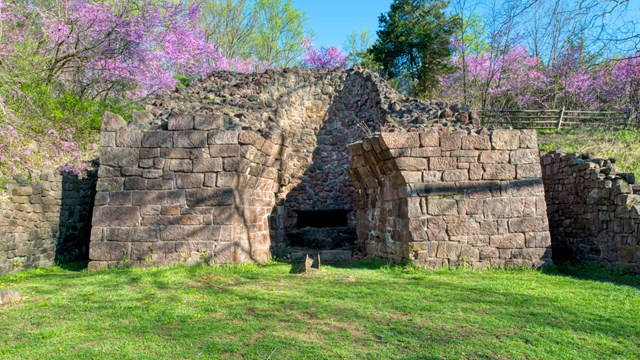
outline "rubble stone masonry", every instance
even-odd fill
[[[633,174],[618,173],[611,160],[593,159],[585,155],[569,155],[553,152],[542,155],[541,160],[555,260],[604,265],[612,269],[621,269],[640,274],[640,196],[635,194],[633,186],[634,180]]]
[[[91,225],[91,211],[93,204],[97,175],[95,171],[88,173],[86,177],[80,178],[72,174],[52,171],[37,175],[34,182],[23,176],[19,176],[13,181],[2,183],[3,190],[0,195],[0,276],[29,268],[53,265],[57,261],[86,259],[89,251],[89,236]]]

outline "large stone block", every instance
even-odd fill
[[[530,164],[520,164],[516,166],[516,174],[518,179],[538,179],[542,177],[542,171],[540,165],[537,163]]]
[[[93,242],[90,244],[89,259],[97,261],[119,261],[124,260],[128,258],[130,254],[130,243],[112,242]]]
[[[235,221],[240,223],[241,219],[237,208],[233,206],[220,206],[214,208],[212,212],[212,224],[217,225],[232,225]]]
[[[422,181],[425,183],[431,183],[438,182],[442,180],[442,172],[440,171],[424,171],[422,174]]]
[[[548,225],[546,219],[542,217],[523,217],[509,220],[509,229],[511,232],[526,233],[533,232],[548,231]]]
[[[124,190],[145,190],[146,188],[146,179],[142,177],[127,177],[124,182]]]
[[[216,206],[233,205],[234,201],[234,190],[231,188],[225,188],[211,189],[205,188],[203,189],[192,189],[186,190],[186,203],[188,207],[211,206]]]
[[[526,246],[530,248],[546,248],[551,246],[551,240],[550,233],[546,231],[541,232],[534,232],[525,234],[526,242]]]
[[[536,197],[544,195],[544,191],[543,180],[539,178],[535,179],[528,179],[512,181],[508,183],[508,195],[516,197]]]
[[[151,159],[156,158],[160,156],[160,150],[157,148],[141,148],[139,151],[139,155],[140,159]]]
[[[173,142],[175,147],[184,148],[203,148],[207,146],[207,138],[208,134],[207,131],[195,130],[185,130],[181,131],[174,132]]]
[[[480,163],[487,164],[505,164],[509,163],[510,157],[510,151],[482,151],[480,154],[480,160],[479,158]]]
[[[205,174],[204,183],[204,187],[214,187],[216,186],[217,178],[217,174],[215,173],[207,173]]]
[[[138,226],[140,222],[140,214],[138,206],[104,206],[102,207],[95,207],[93,215],[93,226]]]
[[[420,171],[428,169],[428,163],[427,159],[419,158],[405,157],[402,157],[395,159],[396,165],[399,170],[414,171]]]
[[[457,242],[441,242],[438,244],[437,255],[435,255],[439,258],[444,258],[452,260],[456,260],[459,258],[461,250],[461,244]]]
[[[132,167],[138,165],[138,156],[139,152],[138,149],[132,148],[103,148],[100,160],[101,165],[113,167]]]
[[[149,131],[145,132],[143,136],[141,145],[145,148],[165,148],[172,147],[173,143],[173,136],[172,132],[164,131]]]
[[[209,132],[208,137],[208,144],[217,145],[238,145],[239,132],[230,130],[215,130]]]
[[[468,245],[461,245],[461,249],[460,254],[459,256],[461,260],[464,260],[468,262],[474,262],[479,260],[479,249],[475,247]]]
[[[538,147],[537,134],[536,130],[529,129],[527,130],[520,130],[520,148],[537,149]]]
[[[203,186],[204,180],[204,174],[176,174],[176,188],[180,189],[199,188]]]
[[[429,198],[427,202],[427,210],[429,215],[458,215],[457,206],[457,201],[452,199],[447,199]]]
[[[116,146],[121,147],[130,147],[137,148],[141,147],[142,137],[143,139],[143,134],[141,131],[124,129],[117,132],[116,135]]]
[[[487,219],[510,218],[512,215],[512,198],[492,198],[484,200],[484,215]]]
[[[466,181],[469,180],[469,174],[468,170],[464,169],[460,169],[458,170],[445,170],[443,173],[442,180],[448,182],[462,181]]]
[[[193,171],[196,172],[202,173],[217,172],[222,171],[223,167],[223,162],[221,158],[204,158],[202,159],[195,159],[193,162]]]
[[[237,144],[233,145],[209,145],[209,151],[211,158],[220,157],[239,157],[241,153],[241,146]]]
[[[226,225],[219,226],[211,225],[171,225],[164,228],[161,232],[161,241],[177,241],[200,242],[230,241],[233,236],[233,227]]]
[[[143,226],[141,227],[130,228],[124,227],[111,227],[105,230],[106,234],[105,236],[107,241],[124,242],[153,242],[160,241],[160,227],[150,226]]]
[[[114,147],[116,146],[116,142],[115,138],[116,138],[115,132],[106,132],[102,131],[100,135],[100,146],[103,147]]]
[[[514,150],[519,148],[520,144],[520,132],[512,130],[503,130],[495,129],[491,134],[491,141],[493,149],[502,150]]]
[[[436,129],[431,129],[419,134],[420,135],[420,145],[423,147],[439,147],[440,143],[440,137]]]
[[[149,190],[147,191],[137,191],[132,193],[132,204],[135,206],[160,205],[177,205],[185,203],[185,190]]]
[[[540,161],[539,152],[537,149],[519,149],[511,152],[510,160],[511,164],[538,164],[539,166]]]
[[[463,137],[462,142],[462,149],[467,150],[487,150],[491,149],[491,143],[489,137],[485,135],[473,135],[469,136]]]
[[[132,197],[132,195],[130,191],[115,191],[109,193],[109,205],[122,206],[127,206],[131,205]],[[98,196],[95,197],[98,198]]]
[[[381,145],[383,149],[396,149],[405,148],[420,147],[420,137],[419,133],[413,132],[408,133],[392,132],[384,132],[380,134],[380,139]]]
[[[117,191],[122,189],[124,185],[124,178],[99,178],[96,187],[97,192],[102,192]]]
[[[191,157],[191,153],[190,149],[178,148],[163,148],[161,149],[160,150],[160,157],[167,159],[190,159]]]
[[[440,146],[443,151],[446,151],[457,150],[461,149],[462,140],[462,136],[449,135],[444,136],[440,137]]]
[[[479,249],[479,259],[482,260],[498,259],[499,257],[499,250],[493,247],[483,247]]]
[[[441,157],[433,157],[429,159],[429,170],[441,171],[444,170],[452,170],[457,169],[457,158]]]
[[[494,235],[490,237],[490,246],[500,249],[510,249],[525,248],[525,235],[518,233],[516,234],[512,234]]]
[[[223,114],[219,113],[208,115],[195,115],[194,123],[195,129],[202,130],[209,130],[222,128],[224,125],[224,119]]]
[[[114,132],[121,129],[126,128],[127,125],[125,120],[120,116],[108,111],[103,114],[102,120],[101,131]]]
[[[483,179],[486,180],[510,180],[515,179],[516,175],[515,166],[510,164],[495,164],[491,165],[483,165],[484,170]]]
[[[194,119],[193,115],[187,114],[172,114],[169,120],[167,125],[169,130],[190,130],[194,128]]]
[[[457,221],[447,224],[447,233],[451,236],[459,236],[480,235],[482,232],[480,223],[476,221],[470,220],[466,220],[462,218]]]
[[[424,147],[420,148],[411,148],[410,151],[410,156],[415,157],[420,157],[424,158],[433,157],[440,157],[442,153],[442,149],[438,147]]]
[[[172,159],[169,164],[169,168],[171,171],[178,172],[191,172],[192,170],[192,162],[191,160],[183,159]]]

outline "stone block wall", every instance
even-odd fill
[[[91,236],[90,269],[129,265],[138,266],[153,266],[176,263],[215,262],[266,262],[270,257],[270,236],[269,219],[275,205],[275,194],[279,189],[278,169],[282,166],[281,159],[287,148],[283,137],[266,139],[259,134],[249,130],[224,129],[221,118],[215,116],[182,114],[170,117],[167,124],[168,130],[142,130],[127,126],[123,119],[108,113],[103,119],[101,161]]]
[[[287,236],[297,230],[299,211],[337,210],[348,213],[349,225],[355,226],[355,191],[348,174],[349,160],[347,145],[389,124],[411,123],[415,126],[433,125],[450,126],[459,118],[470,127],[472,115],[443,103],[429,103],[405,98],[391,89],[378,75],[356,69],[323,71],[286,69],[258,74],[237,74],[220,72],[169,95],[149,99],[145,112],[136,112],[129,124],[113,114],[105,114],[101,137],[101,163],[91,239],[90,268],[95,269],[123,265],[147,266],[183,262],[209,261],[228,262],[265,261],[274,254],[281,255],[290,242]]]
[[[357,210],[358,244],[366,254],[397,262],[406,261],[429,267],[458,266],[464,263],[474,267],[501,266],[516,266],[539,267],[551,263],[551,245],[535,131],[500,130],[473,132],[420,129],[420,131],[383,133],[350,145],[352,178],[358,195]]]
[[[95,193],[96,171],[88,173],[84,179],[68,173],[45,172],[37,176],[38,181],[33,182],[22,176],[18,176],[15,181],[5,182],[2,186],[5,190],[0,193],[0,276],[29,268],[53,265],[57,261],[67,261],[88,258],[89,238],[91,223],[91,210]]]
[[[566,154],[551,152],[541,156],[542,168],[555,261],[572,261],[591,264],[598,264],[614,269],[618,268],[640,273],[640,196],[635,194],[632,185],[634,178],[633,174],[619,174],[611,160],[592,159],[584,155]]]

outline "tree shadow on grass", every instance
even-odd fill
[[[569,277],[581,280],[588,280],[600,282],[611,283],[616,285],[629,286],[640,290],[640,275],[630,273],[622,271],[611,270],[597,265],[593,265],[577,264],[569,262],[555,264],[555,266],[544,271],[547,275],[552,275]]]
[[[353,271],[353,276],[316,276],[313,281],[302,281],[281,271],[263,271],[259,268],[219,270],[196,266],[188,269],[175,268],[135,270],[121,269],[83,275],[75,273],[69,275],[92,281],[89,288],[76,287],[64,288],[63,284],[50,282],[46,273],[33,276],[42,279],[38,292],[65,298],[64,302],[49,301],[55,315],[83,312],[104,320],[83,329],[88,341],[94,336],[98,338],[108,329],[117,346],[123,346],[128,334],[137,334],[137,340],[154,344],[161,342],[176,347],[186,346],[178,339],[187,339],[207,355],[236,354],[250,355],[263,349],[268,354],[275,346],[283,351],[282,356],[294,356],[293,351],[287,353],[284,349],[294,349],[318,355],[331,350],[333,345],[308,340],[311,335],[324,339],[341,336],[339,329],[350,332],[353,354],[390,348],[399,356],[405,355],[426,358],[434,351],[454,357],[462,344],[475,357],[496,357],[486,345],[491,344],[505,357],[534,357],[544,355],[534,346],[546,343],[555,346],[549,357],[584,344],[584,335],[594,339],[607,338],[612,345],[637,333],[637,315],[629,314],[628,318],[619,317],[620,305],[608,300],[618,311],[602,312],[595,306],[583,308],[561,293],[567,289],[552,289],[558,281],[538,275],[521,277],[514,270],[512,283],[507,275],[490,271],[471,275],[481,281],[470,278],[469,271],[453,276],[426,272],[413,274]],[[364,261],[335,267],[369,270],[383,269],[389,265],[383,262]],[[582,298],[590,296],[603,298],[608,289],[594,286],[593,293],[576,282],[573,286]],[[511,345],[526,340],[535,344],[513,350]],[[603,357],[613,349],[591,350]],[[580,336],[563,339],[560,335],[577,332]],[[79,317],[69,317],[68,321],[83,325]],[[186,347],[184,357],[195,356]],[[96,347],[96,356],[105,355]],[[236,345],[222,346],[231,340]],[[87,349],[79,347],[77,351],[86,353]]]

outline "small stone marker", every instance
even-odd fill
[[[0,290],[0,305],[3,305],[12,303],[16,303],[21,301],[21,296],[19,292],[14,290]]]
[[[308,256],[310,255],[306,255],[305,260],[303,266],[304,273],[305,272],[309,271],[312,267],[313,264],[313,260]]]
[[[305,260],[302,266],[303,271],[306,272],[312,269],[320,269],[320,255],[318,254],[316,259],[311,258],[308,254],[305,256]]]

